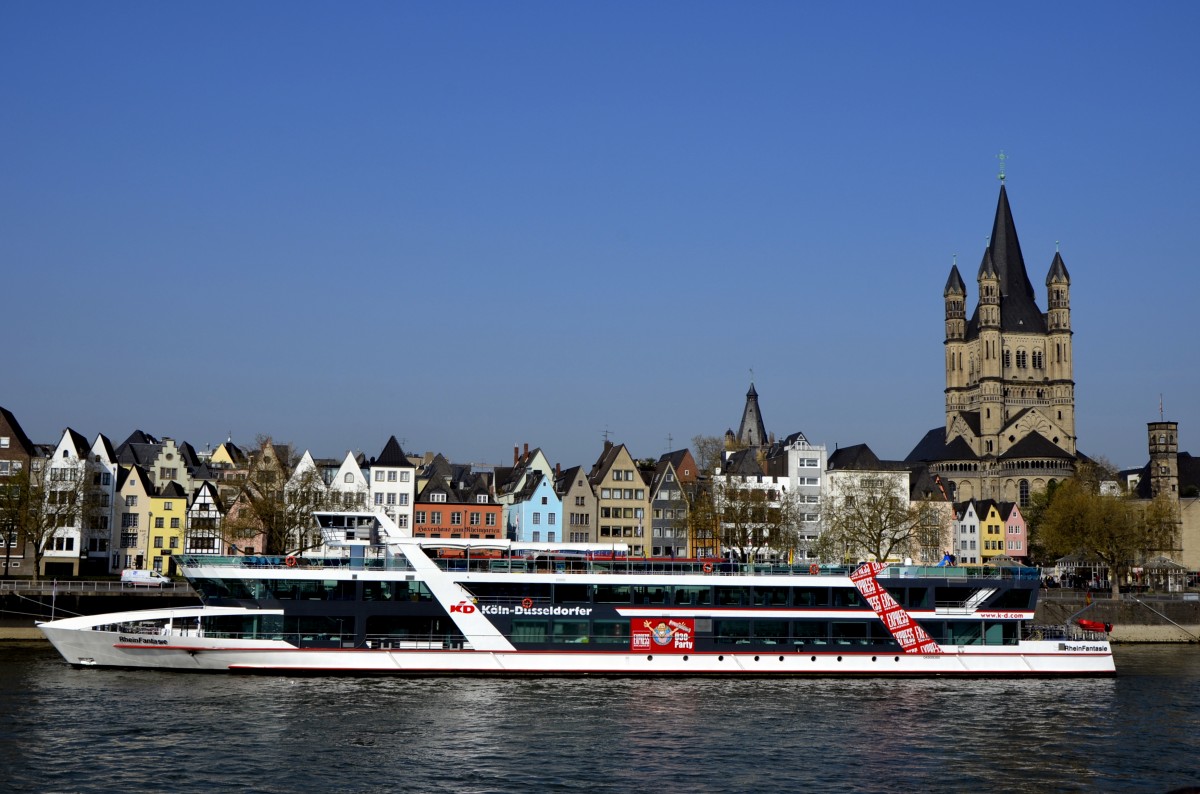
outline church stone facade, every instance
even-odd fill
[[[977,273],[977,306],[967,319],[967,289],[955,263],[944,288],[945,320],[945,426],[929,431],[908,456],[907,462],[925,462],[946,484],[955,502],[981,498],[1027,505],[1030,494],[1072,474],[1077,460],[1070,304],[1070,277],[1060,254],[1056,250],[1045,279],[1047,312],[1041,312],[1026,270],[1005,186],[1002,182],[992,233]]]

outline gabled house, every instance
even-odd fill
[[[116,509],[120,517],[120,532],[117,545],[113,552],[113,570],[130,568],[141,569],[148,567],[151,500],[156,490],[145,469],[140,466],[122,466],[118,474],[116,490]]]
[[[205,481],[200,483],[193,493],[187,509],[184,543],[184,553],[192,554],[218,555],[236,553],[231,549],[227,548],[221,529],[224,513],[218,486],[214,481]]]
[[[33,464],[38,456],[37,448],[25,433],[15,416],[7,409],[0,407],[0,488],[11,482],[23,472],[31,472]],[[30,566],[34,557],[32,548],[21,542],[15,525],[0,526],[0,542],[3,551],[2,570],[3,576],[31,574]]]
[[[510,495],[513,499],[505,508],[506,533],[509,539],[524,542],[562,542],[568,540],[563,528],[562,518],[563,510],[562,502],[554,489],[552,480],[540,471],[533,471],[522,478],[523,486],[520,491]]]
[[[954,504],[955,505],[954,546],[952,553],[958,564],[978,564],[980,560],[980,528],[981,524],[974,500]]]
[[[588,543],[597,540],[593,530],[596,525],[597,505],[596,495],[588,479],[580,466],[575,466],[563,471],[557,469],[553,487],[563,506],[566,524],[565,530],[568,542]]]
[[[410,533],[416,490],[415,467],[411,464],[394,435],[388,439],[379,456],[368,463],[371,510],[385,514],[406,534]]]
[[[73,576],[79,573],[80,552],[83,547],[83,526],[90,501],[89,444],[83,435],[67,427],[45,464],[45,493],[47,518],[58,522],[42,540],[42,575]]]
[[[650,509],[649,488],[634,460],[624,444],[615,445],[606,439],[603,451],[589,473],[588,479],[597,497],[599,516],[597,541],[601,543],[619,540],[628,544],[630,554],[634,556],[648,556],[651,544],[647,543],[648,516]]]
[[[340,503],[340,507],[345,510],[366,510],[369,490],[369,483],[363,471],[363,465],[364,461],[352,453],[348,452],[337,472],[330,486],[330,491]]]
[[[85,547],[81,561],[81,573],[99,574],[116,570],[111,564],[110,549],[116,546],[116,509],[115,498],[117,478],[119,469],[114,449],[108,438],[102,434],[98,434],[90,449],[91,505],[84,517],[83,540]]]
[[[540,447],[531,451],[526,443],[523,453],[513,446],[513,467],[496,467],[494,471],[494,485],[495,499],[503,508],[503,522],[508,538],[529,541],[535,532],[541,540],[546,540],[549,532],[558,542],[567,539],[559,521],[562,515],[562,501],[556,492],[549,496],[543,492],[537,497],[541,502],[532,510],[527,503],[541,484],[547,486],[553,491],[554,478],[552,469]],[[547,511],[556,523],[549,529],[543,524]],[[535,513],[538,519],[538,526],[530,526]]]
[[[157,572],[172,576],[176,574],[176,563],[174,557],[182,551],[187,513],[187,493],[178,481],[170,481],[158,487],[150,497],[150,511],[148,516],[150,523],[148,557],[151,569]]]
[[[488,481],[484,475],[472,473],[469,466],[452,466],[439,455],[440,461],[433,470],[424,471],[425,486],[418,495],[414,507],[413,536],[425,538],[468,539],[497,539],[502,537],[502,507],[492,498]]]
[[[1005,533],[1005,554],[1020,561],[1029,556],[1028,540],[1028,530],[1025,518],[1021,512],[1019,505],[1015,502],[1001,503],[1001,516],[1003,520]]]
[[[688,498],[697,481],[695,463],[688,449],[665,453],[657,462],[650,484],[652,538],[650,555],[657,557],[688,557]]]

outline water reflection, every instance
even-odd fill
[[[1200,650],[1193,646],[1118,647],[1118,677],[1111,679],[1018,680],[1004,679],[412,679],[239,677],[70,668],[45,646],[0,645],[0,778],[13,791],[210,790],[215,789],[361,791],[624,791],[666,787],[671,791],[832,790],[1164,791],[1196,781],[1194,759],[1200,727]]]

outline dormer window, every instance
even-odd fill
[[[487,504],[488,500],[488,496],[484,494],[478,494],[475,501],[479,504]]]
[[[434,493],[430,495],[430,502],[439,503],[446,503],[446,493]]]

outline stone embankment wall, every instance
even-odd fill
[[[1075,617],[1110,623],[1114,626],[1109,638],[1114,642],[1157,642],[1162,643],[1185,642],[1200,642],[1200,600],[1160,600],[1149,598],[1115,600],[1098,598],[1090,606],[1082,597],[1076,600],[1040,599],[1034,621],[1040,624],[1062,624]]]

